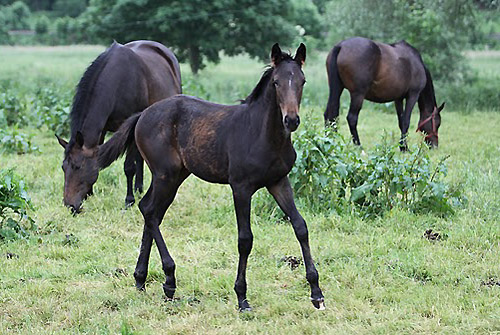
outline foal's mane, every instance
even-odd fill
[[[112,50],[117,44],[115,41],[111,46],[97,57],[86,70],[83,76],[80,80],[77,86],[70,114],[71,132],[72,138],[76,132],[80,130],[85,118],[88,108],[86,108],[94,90],[96,82],[101,72],[108,60]]]
[[[241,104],[249,104],[255,101],[262,95],[270,80],[275,67],[270,65],[266,67],[266,68],[261,78],[258,83],[249,95],[245,99],[241,100]],[[288,53],[283,52],[280,62],[289,61],[293,61],[292,56]]]

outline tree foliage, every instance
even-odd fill
[[[5,29],[10,30],[30,29],[29,19],[31,15],[31,12],[28,6],[22,1],[17,1],[8,6],[0,7],[0,22]]]
[[[308,18],[299,9],[306,9],[308,14],[314,12],[315,6],[311,1],[263,0],[224,0],[206,1],[202,0],[182,1],[172,1],[167,4],[151,0],[92,0],[89,7],[82,17],[90,28],[90,32],[104,42],[109,43],[111,38],[121,41],[128,41],[136,39],[151,39],[159,41],[174,49],[178,57],[189,61],[194,73],[203,67],[205,61],[219,62],[219,51],[232,55],[244,52],[262,59],[268,59],[268,47],[276,42],[289,46],[298,34],[319,34],[319,16]]]

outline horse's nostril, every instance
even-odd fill
[[[286,115],[284,119],[284,123],[286,127],[288,127],[290,123],[290,119],[288,115]]]

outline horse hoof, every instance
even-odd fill
[[[239,312],[245,313],[243,312],[251,312],[252,310],[252,309],[249,304],[247,300],[246,299],[239,303],[239,309],[238,307]]]
[[[318,310],[325,310],[326,308],[324,302],[324,298],[314,299],[311,298],[311,301],[314,307]]]
[[[169,287],[164,284],[163,287],[164,293],[166,297],[167,302],[168,301],[170,300],[170,301],[174,299],[174,294],[176,289],[174,286],[173,288]]]
[[[125,208],[129,208],[133,206],[135,202],[135,200],[132,196],[132,198],[126,198],[125,203]]]

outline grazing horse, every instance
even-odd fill
[[[246,295],[247,290],[246,275],[247,260],[253,244],[253,237],[250,224],[251,197],[259,188],[266,187],[285,214],[289,217],[301,247],[306,269],[306,278],[310,285],[312,304],[319,309],[324,309],[324,299],[318,283],[318,273],[314,265],[310,250],[306,223],[296,208],[291,187],[287,176],[293,166],[296,156],[291,140],[291,134],[300,125],[299,109],[305,78],[301,68],[306,58],[306,47],[301,43],[294,58],[284,52],[275,43],[271,53],[271,67],[267,69],[250,95],[239,105],[221,105],[188,96],[180,95],[156,103],[142,113],[127,120],[113,137],[99,149],[99,162],[103,168],[119,157],[134,140],[152,173],[151,186],[139,204],[145,221],[140,252],[134,275],[137,289],[144,290],[151,248],[153,239],[159,250],[166,279],[163,289],[167,298],[172,299],[176,288],[174,263],[158,228],[180,185],[192,173],[202,179],[212,183],[229,184],[232,189],[238,229],[238,242],[239,260],[235,287],[240,311],[251,310]]]
[[[64,204],[72,209],[75,213],[79,212],[82,201],[93,192],[93,185],[98,177],[99,167],[97,161],[98,145],[103,143],[106,132],[116,131],[123,122],[133,114],[141,112],[153,103],[181,92],[181,80],[179,64],[174,54],[162,44],[151,41],[135,41],[124,45],[114,42],[108,49],[98,56],[86,70],[77,87],[70,115],[71,121],[71,136],[69,143],[55,135],[65,150],[64,160],[62,167],[65,175],[64,192]],[[124,168],[127,179],[127,188],[126,205],[134,204],[134,198],[132,184],[134,175],[136,175],[135,190],[142,192],[143,182],[143,160],[137,150],[130,150],[125,161]]]
[[[351,99],[347,120],[354,143],[360,145],[357,127],[358,115],[364,99],[379,103],[394,101],[396,108],[401,134],[400,147],[402,151],[407,150],[406,137],[410,123],[411,113],[417,101],[419,106],[420,114],[420,120],[417,130],[426,133],[425,141],[432,146],[438,146],[438,131],[441,121],[440,113],[444,106],[437,107],[432,79],[430,73],[424,64],[418,51],[404,40],[393,44],[386,44],[359,37],[355,37],[340,42],[329,52],[326,63],[330,92],[327,107],[324,115],[326,124],[335,122],[339,114],[340,97],[345,87],[349,90]],[[403,100],[405,100],[405,105],[403,110]]]

